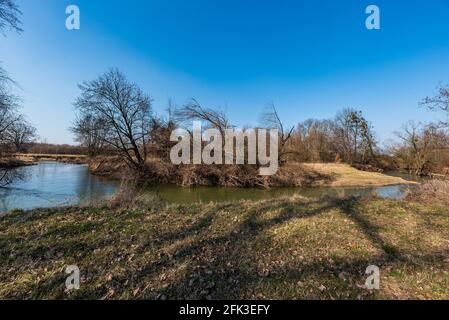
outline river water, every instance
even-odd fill
[[[19,168],[25,176],[25,180],[16,182],[6,188],[0,188],[0,212],[5,212],[15,209],[30,209],[91,203],[102,199],[106,199],[112,196],[119,186],[118,182],[98,177],[89,173],[87,166],[83,165],[66,164],[55,162],[41,162],[36,165]],[[273,198],[280,196],[297,194],[309,197],[332,196],[368,196],[375,195],[386,198],[398,199],[402,197],[409,186],[396,186],[365,188],[275,188],[268,190],[255,188],[245,189],[210,187],[183,188],[178,186],[165,185],[151,188],[145,192],[154,193],[167,202],[185,204],[196,202],[207,203],[213,201],[220,202],[234,200],[259,200]],[[414,180],[412,176],[401,176],[408,180]]]
[[[41,162],[36,165],[19,168],[15,170],[21,170],[25,177],[22,181],[17,181],[5,188],[0,188],[0,212],[9,211],[13,209],[29,209],[82,204],[112,196],[118,186],[117,182],[112,181],[94,176],[89,173],[87,166],[83,165],[67,164],[55,162]]]

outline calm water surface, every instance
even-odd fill
[[[66,164],[55,162],[41,162],[36,165],[18,168],[24,173],[25,177],[24,181],[18,181],[8,186],[8,188],[0,188],[0,212],[9,211],[13,209],[29,209],[60,206],[81,204],[100,199],[110,197],[117,189],[118,183],[91,175],[88,170],[87,166],[83,165]]]
[[[381,187],[357,188],[330,188],[326,187],[318,188],[272,188],[268,190],[257,188],[250,189],[232,188],[204,187],[183,188],[176,186],[169,185],[150,188],[148,191],[156,194],[165,201],[172,203],[184,204],[195,203],[224,202],[234,200],[261,200],[275,198],[281,196],[290,196],[295,194],[307,197],[318,198],[326,196],[335,197],[346,197],[350,196],[365,197],[376,196],[389,199],[402,199],[405,195],[405,193],[411,186],[406,185]]]
[[[87,166],[81,165],[66,164],[54,162],[40,162],[38,165],[20,168],[16,170],[22,170],[26,177],[23,181],[18,181],[6,188],[0,188],[0,212],[5,212],[14,209],[27,209],[83,204],[111,197],[119,186],[118,182],[94,176],[89,173]],[[274,198],[280,196],[297,194],[308,197],[335,196],[370,196],[374,195],[386,198],[401,199],[409,186],[397,186],[362,188],[275,188],[268,190],[255,188],[249,189],[209,187],[184,188],[170,185],[156,186],[145,191],[154,194],[166,201],[171,203],[186,204],[198,202],[206,203],[211,202],[221,202],[235,200],[260,200]],[[401,177],[411,181],[416,180],[413,176],[401,175]]]

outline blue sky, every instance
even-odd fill
[[[162,115],[171,97],[179,106],[196,97],[203,105],[222,108],[237,125],[255,125],[266,105],[273,101],[287,124],[292,125],[311,117],[318,118],[333,117],[338,110],[349,106],[361,110],[373,124],[380,140],[389,139],[407,120],[434,121],[438,115],[420,109],[417,104],[424,96],[433,94],[438,83],[449,83],[449,0],[412,1],[314,0],[301,1],[247,0],[129,0],[125,1],[87,0],[43,0],[39,1],[17,0],[22,9],[25,32],[21,35],[9,34],[7,38],[0,38],[0,59],[3,65],[21,86],[20,94],[24,101],[24,112],[39,131],[41,138],[53,143],[73,143],[73,138],[67,130],[74,118],[72,103],[79,93],[77,83],[91,79],[111,67],[118,67],[153,97],[155,110]],[[79,5],[81,12],[81,31],[68,31],[65,27],[65,7],[70,4]],[[365,8],[370,4],[379,5],[381,12],[381,31],[370,31],[365,28]]]

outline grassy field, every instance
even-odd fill
[[[268,201],[182,206],[168,205],[140,200],[139,209],[79,208],[53,209],[30,212],[16,212],[0,217],[0,298],[7,299],[31,298],[38,299],[229,299],[449,299],[449,215],[446,205],[426,205],[402,201],[344,199],[318,201],[296,197]],[[65,292],[66,266],[74,264],[81,269],[81,290]],[[381,271],[380,290],[369,291],[363,287],[366,278],[365,269],[370,265],[377,265]]]

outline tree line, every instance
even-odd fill
[[[189,126],[195,120],[201,121],[208,128],[216,128],[224,135],[225,130],[235,127],[225,113],[218,109],[203,107],[195,98],[181,108],[175,108],[170,101],[168,109],[168,118],[159,117],[152,111],[152,99],[135,84],[128,81],[125,75],[116,69],[112,69],[94,80],[84,82],[80,85],[81,95],[74,104],[77,112],[77,119],[71,129],[79,143],[85,147],[91,156],[114,153],[123,157],[127,164],[135,170],[145,170],[145,164],[148,156],[164,159],[168,161],[169,150],[173,144],[170,140],[170,131],[181,126]],[[372,125],[360,111],[350,108],[343,109],[332,119],[319,120],[311,119],[298,123],[296,127],[287,128],[282,121],[274,104],[271,104],[260,117],[260,127],[279,129],[279,163],[296,162],[340,162],[356,165],[366,165],[383,169],[402,169],[417,174],[424,174],[432,172],[444,172],[449,165],[449,148],[448,122],[425,124],[407,123],[396,135],[399,141],[387,147],[381,147],[378,142]],[[421,103],[426,109],[442,111],[448,114],[449,96],[447,87],[441,87],[437,96],[424,99]]]

